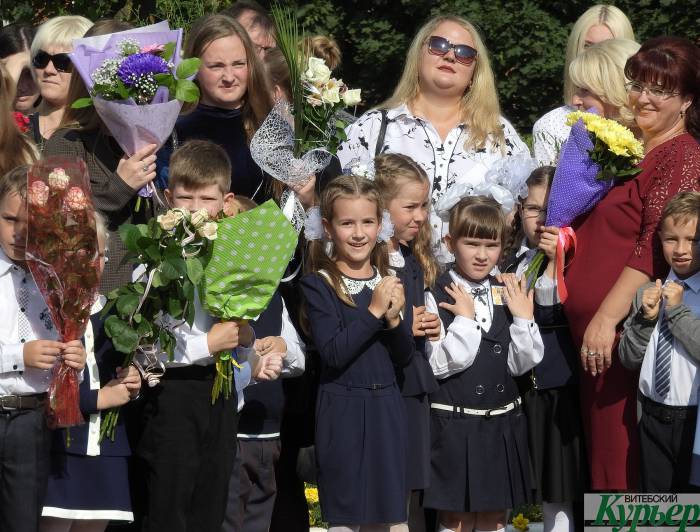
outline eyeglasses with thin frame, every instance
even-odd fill
[[[649,86],[635,81],[631,81],[625,84],[626,89],[629,94],[639,97],[645,92],[650,99],[659,100],[665,100],[678,95],[681,93],[666,90],[659,86]]]
[[[32,63],[35,68],[42,69],[46,68],[49,62],[53,63],[55,69],[60,72],[67,73],[72,72],[72,61],[67,53],[50,54],[44,50],[40,50],[32,59]]]
[[[547,211],[547,207],[540,207],[536,205],[530,204],[522,204],[522,214],[524,218],[533,218],[546,217]]]
[[[446,55],[450,50],[454,50],[455,60],[461,64],[468,65],[473,63],[477,56],[477,50],[470,46],[465,44],[454,44],[445,38],[438,36],[431,36],[427,42],[429,53],[440,56]]]

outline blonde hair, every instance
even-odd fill
[[[89,19],[81,16],[59,16],[50,19],[43,23],[39,28],[32,42],[30,51],[33,58],[40,50],[45,50],[50,46],[72,50],[72,40],[83,37],[86,32],[93,24]]]
[[[607,104],[614,106],[619,110],[621,122],[631,127],[634,123],[634,116],[632,112],[627,106],[628,99],[625,84],[628,80],[624,72],[626,61],[639,50],[640,45],[634,41],[626,39],[610,39],[596,44],[586,49],[573,60],[569,67],[569,74],[574,86],[583,88],[591,92]]]
[[[215,14],[202,17],[193,24],[185,42],[184,51],[184,58],[200,57],[212,42],[219,39],[234,36],[240,38],[245,48],[248,72],[247,89],[245,93],[242,108],[243,121],[248,143],[272,108],[272,100],[264,68],[245,29],[231,17],[220,14]],[[192,106],[188,106],[190,111]]]
[[[463,238],[473,238],[499,240],[503,248],[507,234],[507,226],[505,217],[499,203],[491,197],[481,196],[468,196],[463,198],[450,210],[449,225],[449,235],[452,240]]]
[[[206,140],[189,140],[173,151],[169,164],[169,179],[168,186],[171,191],[178,186],[188,189],[197,190],[214,184],[218,186],[223,195],[230,191],[231,181],[231,162],[225,150],[217,144]]]
[[[361,198],[367,199],[375,204],[377,220],[381,223],[383,210],[383,201],[378,187],[374,182],[367,179],[355,176],[344,175],[337,177],[329,183],[322,193],[320,203],[320,213],[322,218],[329,222],[333,221],[334,213],[334,205],[336,200],[346,198],[350,199]],[[308,253],[307,272],[311,273],[323,270],[328,277],[323,276],[329,283],[341,301],[354,307],[355,303],[345,289],[342,278],[342,274],[336,265],[334,252],[330,257],[326,252],[324,240],[313,240],[308,243]],[[388,251],[386,242],[376,242],[370,256],[370,262],[379,272],[383,276],[388,275]]]
[[[580,16],[575,23],[568,38],[564,71],[564,103],[570,106],[575,90],[575,86],[570,77],[569,66],[573,61],[585,48],[585,42],[586,36],[591,27],[598,25],[605,25],[612,33],[613,38],[635,40],[635,36],[631,23],[623,11],[612,5],[600,4],[591,7]]]
[[[687,191],[676,194],[667,204],[662,212],[659,228],[662,222],[668,218],[672,219],[675,224],[682,220],[690,221],[693,218],[700,219],[700,193],[693,191]]]
[[[375,158],[375,182],[378,187],[385,205],[398,194],[401,186],[407,183],[415,183],[430,186],[429,178],[422,167],[408,156],[402,154],[386,153]],[[433,285],[438,273],[438,266],[432,251],[432,230],[427,220],[421,226],[417,235],[410,244],[413,252],[424,274],[425,285],[429,288]]]
[[[462,17],[449,15],[434,17],[424,24],[414,38],[407,53],[404,70],[392,96],[378,107],[390,109],[414,100],[419,95],[419,67],[423,53],[423,46],[438,26],[444,22],[453,22],[459,25],[470,34],[474,42],[477,53],[474,71],[470,87],[464,92],[460,102],[460,110],[461,120],[466,124],[468,133],[464,146],[465,150],[484,148],[489,139],[504,148],[505,138],[500,119],[501,115],[494,75],[491,67],[487,49],[474,25]]]
[[[302,39],[301,48],[308,56],[319,58],[324,60],[329,69],[334,70],[340,66],[342,59],[342,54],[337,42],[333,39],[327,36],[321,35],[316,35],[312,36],[307,36]]]
[[[14,81],[5,67],[4,64],[0,63],[0,147],[0,176],[18,166],[34,162],[36,158],[36,151],[31,141],[20,132],[16,125],[13,115],[13,105],[15,96],[16,86]]]

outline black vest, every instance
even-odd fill
[[[512,317],[506,306],[494,304],[492,324],[488,332],[483,332],[477,354],[472,365],[466,370],[439,381],[440,388],[430,396],[430,402],[479,409],[488,409],[497,408],[515,400],[519,395],[517,386],[508,369],[507,362],[509,347],[511,339],[509,328],[512,321]],[[438,278],[432,291],[437,303],[445,302],[453,303],[453,299],[447,294],[444,287],[454,282],[448,270]],[[454,314],[438,306],[441,319],[446,331],[454,320]],[[494,278],[490,278],[491,286],[497,286]]]
[[[246,387],[244,391],[245,405],[241,412],[237,433],[250,435],[279,433],[284,405],[284,397],[281,379],[269,382],[262,382]],[[270,336],[279,336],[282,328],[282,316],[283,306],[281,297],[278,290],[263,313],[256,320],[249,322],[255,332],[256,338],[264,338]]]

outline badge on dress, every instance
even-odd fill
[[[504,303],[503,299],[503,295],[505,291],[505,286],[491,286],[491,292],[492,300],[494,305],[503,305]]]

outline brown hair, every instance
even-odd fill
[[[13,114],[13,104],[15,96],[15,83],[4,66],[0,63],[0,147],[0,176],[15,167],[32,162],[36,159],[36,152],[31,142],[19,130],[15,122]]]
[[[504,258],[508,257],[517,250],[524,237],[524,233],[522,227],[522,213],[521,215],[522,202],[526,199],[521,197],[513,218],[503,256]],[[550,190],[556,168],[553,166],[542,166],[532,171],[525,183],[527,187],[547,186],[547,193]]]
[[[263,61],[271,88],[278,86],[281,88],[287,101],[292,102],[292,91],[289,68],[282,52],[279,48],[275,48],[266,53]]]
[[[423,168],[411,158],[402,154],[386,153],[375,158],[375,181],[381,193],[384,202],[387,206],[390,199],[396,197],[402,185],[410,182],[430,185],[429,179]],[[432,252],[432,230],[427,220],[420,228],[419,232],[410,244],[413,252],[424,274],[425,285],[429,288],[433,285],[438,273],[438,266]]]
[[[18,194],[23,199],[25,199],[27,194],[27,176],[30,166],[25,164],[25,165],[18,166],[5,173],[0,180],[0,201],[4,200],[4,198],[12,194]]]
[[[450,210],[449,225],[449,232],[451,239],[456,240],[460,238],[474,238],[500,240],[503,246],[507,230],[505,218],[500,204],[491,197],[481,196],[468,196],[463,198]]]
[[[178,186],[188,189],[196,190],[214,184],[218,185],[223,194],[229,193],[231,184],[231,163],[225,150],[220,146],[212,142],[204,140],[191,140],[186,142],[174,151],[170,159],[169,168],[169,182],[168,186],[171,191]]]
[[[344,175],[336,178],[328,184],[321,195],[320,208],[321,217],[329,222],[333,219],[335,201],[342,198],[364,198],[376,204],[377,220],[381,222],[383,210],[383,202],[379,189],[375,183],[367,179],[355,176]],[[326,253],[324,240],[311,240],[308,245],[308,253],[307,272],[318,272],[322,270],[328,275],[327,280],[341,301],[351,306],[355,306],[351,296],[345,291],[341,273],[336,265],[334,253],[330,256]],[[370,258],[371,263],[379,272],[383,276],[388,275],[388,257],[387,244],[383,242],[377,242],[372,250]]]
[[[272,108],[272,100],[265,73],[264,68],[245,29],[231,17],[221,14],[215,14],[202,17],[194,22],[185,42],[184,53],[184,58],[200,57],[212,42],[219,39],[234,36],[240,38],[245,48],[248,71],[247,87],[242,106],[242,115],[248,143]],[[188,106],[190,111],[193,106]]]
[[[301,45],[301,49],[307,53],[305,55],[323,59],[330,70],[335,70],[340,66],[342,59],[342,54],[337,42],[333,39],[327,36],[321,35],[316,35],[312,36],[307,36],[302,39]]]
[[[638,52],[628,59],[625,68],[625,75],[631,80],[639,82],[662,86],[666,90],[677,91],[684,97],[692,97],[692,102],[685,114],[685,125],[688,132],[696,138],[700,137],[700,48],[687,39],[673,36],[663,36],[650,39],[644,42]]]
[[[672,219],[675,224],[680,220],[685,219],[700,218],[700,192],[689,191],[687,192],[681,192],[674,196],[667,204],[662,212],[661,218],[659,226],[668,218]]]
[[[81,76],[77,72],[71,78],[68,89],[67,98],[67,105],[58,128],[77,128],[87,131],[94,131],[105,128],[102,121],[93,106],[75,109],[70,106],[77,100],[84,97],[89,97],[89,93]],[[88,37],[108,34],[128,30],[134,28],[129,23],[112,19],[100,19],[86,31],[84,37]]]

